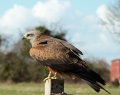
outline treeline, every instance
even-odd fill
[[[46,68],[44,67],[43,67],[34,61],[29,55],[29,50],[31,46],[29,42],[28,41],[24,41],[20,40],[18,42],[13,45],[13,49],[10,51],[6,53],[0,51],[0,81],[4,81],[19,82],[31,82],[31,81],[35,82],[39,82],[41,81],[47,76],[48,72]],[[109,81],[109,65],[103,60],[96,60],[98,59],[91,60],[85,59],[88,64],[90,67],[91,68],[101,75],[105,80]],[[39,31],[42,32],[48,35],[55,36],[53,37],[59,38],[65,40],[64,38],[65,36],[65,32],[63,31],[58,31],[57,33],[53,32],[52,32],[43,26],[36,27],[37,30],[41,30]],[[2,47],[3,43],[7,42],[0,36],[0,47]]]

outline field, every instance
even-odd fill
[[[11,83],[13,84],[4,83],[0,83],[0,95],[43,95],[44,89],[44,84],[38,83],[39,84],[35,83],[21,83],[15,84]],[[69,94],[78,95],[110,95],[104,91],[102,91],[99,93],[94,92],[90,87],[86,85],[72,84],[65,84],[65,92]],[[105,86],[107,87],[104,87],[112,93],[111,95],[120,95],[120,87]]]

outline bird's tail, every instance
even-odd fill
[[[93,83],[95,82],[91,83],[93,82],[87,82],[87,84],[91,87],[97,92],[101,91],[99,90],[102,89],[108,93],[111,94],[111,93],[104,88],[98,83]]]
[[[85,80],[86,82],[87,80],[88,85],[93,88],[97,93],[98,91],[99,93],[100,89],[102,89],[109,93],[110,95],[110,92],[109,92],[100,85],[100,84],[105,85],[105,81],[102,79],[100,75],[90,69],[79,66],[75,67],[77,66],[74,67],[77,69],[75,69],[71,72],[79,78],[81,78]]]

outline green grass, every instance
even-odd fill
[[[22,83],[14,84],[0,83],[0,95],[43,95],[44,89],[44,84],[38,83],[39,84],[35,83]],[[90,88],[90,87],[86,85],[72,84],[65,84],[65,92],[70,94],[77,95],[109,95],[109,94],[104,91],[102,91],[99,93],[97,93]],[[111,92],[112,93],[111,95],[120,95],[120,87],[116,88],[111,86],[106,86],[105,88]]]

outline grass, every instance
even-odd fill
[[[39,84],[35,83],[22,83],[14,84],[0,83],[0,95],[43,95],[44,89],[44,84],[38,83]],[[102,91],[99,93],[97,93],[90,88],[90,87],[86,85],[72,84],[65,84],[65,92],[70,94],[77,95],[109,95],[109,94],[104,91]],[[105,88],[111,92],[112,93],[111,95],[120,95],[120,87],[116,88],[111,86],[106,86]]]

